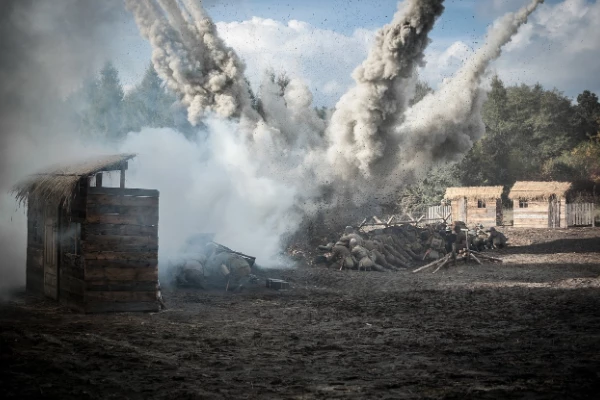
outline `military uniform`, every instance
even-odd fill
[[[349,249],[340,242],[339,242],[332,248],[332,255],[330,261],[333,262],[339,261],[340,265],[348,269],[352,269],[355,267],[355,263]]]
[[[467,237],[465,233],[461,230],[461,226],[460,225],[456,225],[454,231],[455,231],[456,239],[454,243],[452,245],[452,252],[453,258],[455,258],[459,251],[467,247]]]
[[[249,281],[251,277],[251,268],[247,261],[242,257],[236,254],[225,251],[214,253],[208,260],[204,270],[206,279],[217,285],[224,284],[228,287],[239,288]]]
[[[507,240],[506,236],[492,227],[491,229],[490,227],[490,232],[487,243],[490,248],[498,248],[500,249],[506,247]]]
[[[477,251],[483,251],[486,247],[487,238],[487,234],[483,231],[483,227],[484,226],[480,225],[476,228],[475,232],[475,236],[473,239],[473,248]]]

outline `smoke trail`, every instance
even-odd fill
[[[474,142],[482,137],[485,132],[485,127],[481,117],[481,107],[486,95],[480,87],[481,81],[490,63],[501,55],[501,49],[517,32],[520,26],[526,23],[528,17],[543,0],[533,0],[530,4],[515,13],[508,13],[495,22],[487,32],[486,41],[452,78],[442,84],[438,91],[431,93],[408,110],[405,115],[406,119],[397,129],[396,135],[398,139],[396,156],[390,162],[395,163],[394,172],[388,175],[396,179],[400,176],[407,176],[419,171],[424,171],[434,163],[457,160],[471,148]]]
[[[368,57],[352,74],[357,84],[339,100],[328,130],[329,137],[332,143],[328,153],[329,160],[343,177],[350,178],[360,173],[365,176],[371,175],[371,166],[381,158],[396,117],[404,111],[411,96],[412,88],[410,80],[416,67],[423,64],[424,51],[429,42],[428,35],[434,25],[435,20],[443,13],[443,0],[409,0],[401,4],[391,24],[387,25],[379,31]]]
[[[156,70],[171,90],[180,94],[182,103],[188,107],[188,119],[193,125],[197,125],[207,112],[214,112],[225,118],[236,117],[245,117],[256,121],[257,115],[250,106],[249,88],[244,78],[245,66],[232,49],[227,47],[217,35],[215,26],[196,0],[186,0],[184,7],[174,0],[126,0],[127,7],[133,14],[141,33],[153,46],[152,60]]]

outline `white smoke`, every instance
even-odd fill
[[[292,231],[300,222],[302,215],[293,212],[297,188],[291,184],[261,176],[256,172],[260,161],[253,156],[237,124],[209,117],[205,122],[210,133],[199,132],[193,141],[170,129],[146,129],[139,133],[130,133],[118,150],[125,152],[135,151],[138,155],[131,163],[127,176],[127,186],[155,188],[160,191],[160,222],[159,227],[161,267],[179,256],[188,238],[197,233],[216,233],[215,240],[238,251],[257,257],[262,266],[283,265],[279,259],[281,235]]]

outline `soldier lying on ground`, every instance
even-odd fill
[[[238,290],[250,282],[256,281],[256,277],[251,274],[252,270],[250,265],[245,258],[237,254],[233,253],[214,243],[207,244],[202,253],[197,254],[187,257],[169,269],[174,283],[179,287],[189,287],[206,288],[211,286],[233,290]]]
[[[219,286],[223,286],[228,290],[239,290],[245,285],[250,282],[256,280],[255,276],[251,274],[251,266],[245,258],[237,254],[228,251],[210,242],[207,246],[207,259],[204,270],[205,279],[211,284]]]

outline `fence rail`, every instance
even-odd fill
[[[566,205],[567,221],[567,226],[583,226],[594,225],[595,209],[594,203],[573,203]]]

